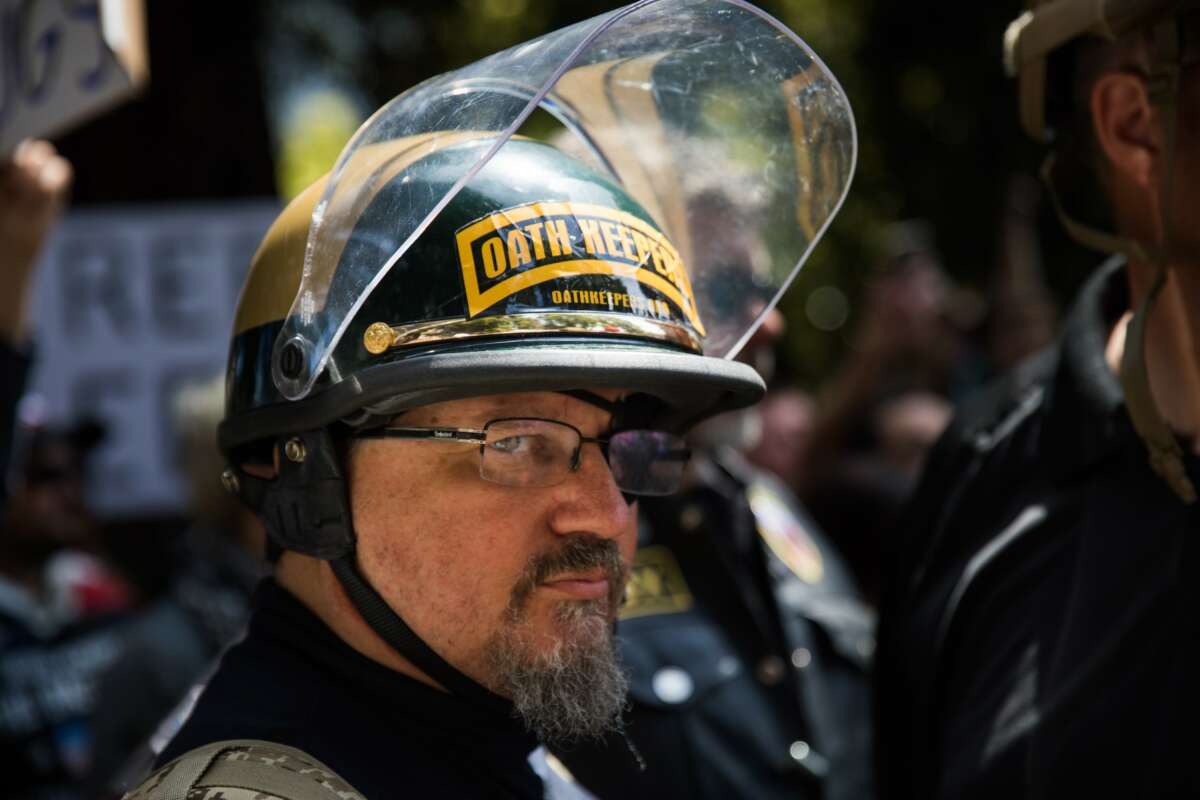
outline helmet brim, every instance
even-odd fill
[[[753,368],[741,362],[636,345],[610,345],[600,349],[593,343],[567,341],[515,347],[431,353],[366,368],[305,400],[271,405],[223,421],[219,429],[219,443],[225,453],[250,443],[355,418],[391,416],[405,410],[433,403],[488,395],[584,388],[615,388],[648,394],[663,401],[663,412],[656,424],[668,429],[683,430],[708,417],[754,404],[766,393],[763,380]]]

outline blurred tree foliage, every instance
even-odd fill
[[[758,4],[801,35],[839,77],[855,110],[861,142],[856,180],[845,206],[782,303],[790,329],[781,354],[785,374],[803,384],[813,384],[833,369],[849,340],[864,287],[885,256],[889,224],[918,217],[929,222],[948,271],[955,281],[985,290],[999,254],[999,214],[1006,186],[1013,173],[1035,171],[1040,155],[1018,132],[1013,84],[1002,74],[1001,41],[1006,24],[1022,10],[1019,0],[989,3],[930,0],[920,3],[885,0],[761,0]],[[264,50],[269,93],[277,94],[280,79],[321,70],[361,101],[363,114],[419,81],[543,33],[615,8],[611,0],[446,0],[436,3],[389,0],[265,0],[267,46]],[[1048,279],[1059,298],[1066,298],[1097,259],[1066,241],[1044,205],[1039,220]],[[829,332],[813,325],[806,305],[832,297],[845,299],[848,311],[845,324]]]

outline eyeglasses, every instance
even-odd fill
[[[489,421],[481,429],[408,427],[388,427],[364,430],[353,434],[359,438],[390,438],[443,441],[478,445],[480,454],[479,473],[484,480],[513,487],[546,487],[558,484],[580,468],[582,445],[592,443],[599,445],[619,490],[628,494],[647,496],[668,495],[678,490],[691,451],[681,437],[664,431],[644,430],[622,430],[605,437],[585,437],[580,430],[565,422],[538,418],[503,418]]]

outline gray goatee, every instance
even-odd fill
[[[541,741],[548,744],[566,744],[620,730],[620,718],[629,684],[616,651],[610,616],[617,604],[625,576],[616,543],[581,533],[567,538],[558,551],[533,558],[513,592],[501,626],[486,644],[487,657],[498,688],[511,698],[518,716]],[[560,602],[554,610],[554,621],[560,638],[548,649],[538,653],[536,634],[528,627],[528,600],[536,585],[558,574],[603,568],[611,587],[609,599]]]

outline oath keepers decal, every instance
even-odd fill
[[[676,249],[660,232],[634,215],[604,205],[564,202],[535,202],[492,213],[457,230],[456,240],[467,300],[468,318],[474,318],[522,291],[550,283],[535,304],[547,307],[630,313],[662,320],[686,322],[702,337],[705,332],[697,312],[691,286]]]

